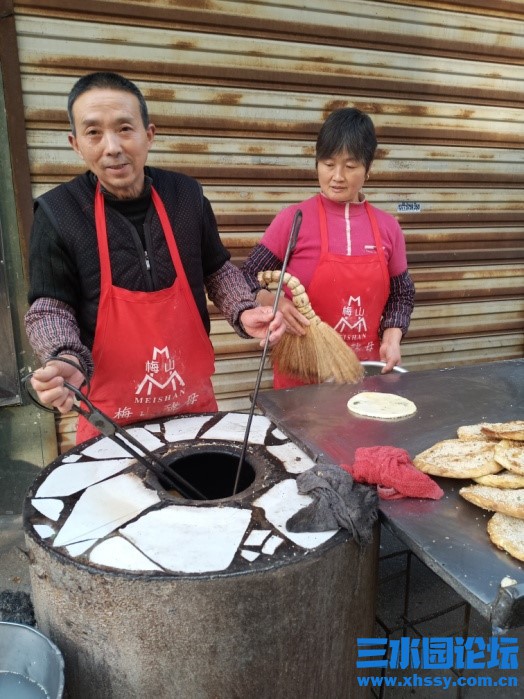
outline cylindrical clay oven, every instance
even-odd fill
[[[312,501],[297,492],[296,475],[314,465],[309,457],[263,416],[253,417],[249,443],[236,495],[233,490],[247,415],[232,413],[186,416],[129,428],[134,437],[205,494],[206,500],[184,500],[162,489],[152,475],[108,438],[98,438],[77,447],[48,466],[31,487],[25,502],[24,524],[29,555],[34,606],[38,627],[56,643],[64,655],[68,696],[72,699],[233,698],[362,697],[356,678],[357,638],[373,635],[377,543],[361,549],[345,530],[316,533],[289,533],[284,525],[290,516]]]

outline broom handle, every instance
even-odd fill
[[[270,331],[268,326],[262,353],[249,413],[241,452],[237,469],[233,492],[234,496],[237,491],[239,478],[245,457],[250,430],[263,371],[269,345],[269,341]],[[281,273],[272,310],[274,317],[278,308],[279,299],[283,284],[283,278],[290,256],[296,245],[299,231],[302,221],[302,211],[298,208],[294,216],[290,235],[282,266]]]

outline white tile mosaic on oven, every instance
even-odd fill
[[[135,461],[131,459],[115,459],[104,461],[89,461],[79,462],[59,466],[53,471],[49,475],[39,488],[35,495],[36,498],[61,497],[68,496],[118,473],[129,467]]]
[[[266,529],[261,530],[253,529],[243,543],[244,546],[261,546],[265,540],[271,533],[271,531]]]
[[[136,521],[122,528],[119,532],[128,539],[149,558],[168,570],[175,572],[198,573],[225,570],[231,563],[249,526],[252,510],[229,507],[206,507],[172,506],[148,513]]]
[[[279,428],[275,428],[271,433],[273,437],[280,440],[284,440],[287,439],[287,435],[280,430]]]
[[[77,557],[82,555],[86,551],[97,542],[97,539],[86,539],[86,540],[76,543],[70,545],[65,547],[68,554],[73,557]]]
[[[308,496],[299,494],[295,479],[288,479],[277,484],[253,502],[253,505],[264,509],[266,519],[286,537],[301,547],[309,549],[320,545],[336,534],[338,530],[322,532],[307,532],[301,533],[289,532],[285,525],[288,519],[297,512],[311,503],[313,499]]]
[[[267,446],[267,450],[282,462],[287,472],[294,474],[298,474],[308,470],[314,466],[314,461],[293,442],[289,442],[279,445]]]
[[[85,559],[93,564],[121,570],[184,573],[204,573],[228,569],[238,552],[237,565],[241,559],[251,562],[262,556],[261,560],[273,556],[282,544],[293,543],[304,549],[313,549],[333,536],[337,531],[295,533],[287,531],[285,524],[292,515],[313,501],[310,497],[299,494],[293,476],[314,466],[314,461],[264,416],[255,415],[251,424],[249,443],[263,445],[269,456],[270,468],[277,468],[284,479],[245,507],[169,504],[162,503],[159,493],[145,485],[142,479],[132,473],[120,473],[136,462],[120,445],[105,437],[79,449],[79,454],[63,455],[61,465],[55,467],[41,484],[31,502],[38,513],[34,530],[41,538],[51,540],[53,546],[62,547],[74,558],[89,553]],[[200,415],[169,419],[137,428],[127,428],[130,434],[150,451],[169,448],[169,444],[183,441],[220,440],[239,443],[244,439],[248,414],[226,413],[198,439],[199,433],[216,420],[216,416]],[[60,498],[72,496],[78,499],[58,534],[50,524],[59,520],[65,504]],[[265,515],[265,528],[256,529],[260,513],[252,520],[253,508],[263,508]],[[275,439],[286,441],[282,444],[265,445]],[[48,525],[41,523],[41,514],[50,521]],[[146,511],[160,503],[162,507]]]
[[[156,491],[146,488],[140,478],[132,474],[123,474],[94,485],[87,489],[78,500],[71,513],[53,542],[54,547],[69,546],[74,543],[78,543],[89,538],[100,538],[110,533],[126,522],[136,517],[146,509],[158,503],[160,499]]]
[[[251,562],[257,559],[261,554],[258,552],[250,550],[244,549],[243,548],[240,552],[242,557]]]
[[[82,451],[83,455],[98,459],[107,459],[129,457],[129,452],[117,443],[108,437],[106,437],[86,447]],[[163,442],[145,428],[142,427],[138,428],[127,428],[126,431],[149,451],[153,451],[164,446]]]
[[[161,571],[162,569],[151,561],[145,556],[132,544],[127,540],[119,536],[113,536],[94,547],[90,554],[89,558],[92,563],[112,568],[117,568],[122,570],[139,571]]]
[[[273,555],[276,550],[284,541],[280,536],[272,535],[265,543],[261,549],[263,554],[269,555]]]
[[[227,440],[243,442],[248,419],[248,414],[228,413],[202,436],[206,439]],[[258,415],[254,415],[252,421],[249,434],[249,443],[254,444],[264,444],[267,433],[271,423],[266,417]]]
[[[44,525],[34,525],[34,528],[38,535],[43,539],[49,538],[55,534],[55,530],[51,526],[43,524]]]
[[[62,500],[54,498],[49,498],[39,499],[33,498],[31,501],[32,506],[47,518],[55,521],[59,518],[64,506]]]
[[[164,424],[164,431],[166,439],[170,442],[182,441],[195,439],[198,433],[203,426],[209,419],[209,415],[197,415],[195,416],[190,416],[182,420],[178,419],[167,420]]]

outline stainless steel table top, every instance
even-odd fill
[[[455,438],[458,426],[484,422],[501,422],[524,418],[524,358],[470,366],[410,373],[369,376],[358,386],[325,384],[278,391],[272,390],[259,393],[257,403],[261,410],[314,459],[352,464],[356,447],[384,445],[402,447],[413,457],[442,439]],[[504,629],[524,625],[524,565],[492,545],[485,527],[492,514],[465,501],[458,493],[459,488],[473,481],[435,478],[446,494],[438,501],[406,498],[401,500],[380,502],[381,519],[411,550],[497,628]],[[354,416],[347,410],[347,402],[351,396],[364,390],[389,392],[404,396],[415,402],[418,413],[402,420],[386,421]],[[517,583],[501,588],[501,581],[509,577]]]

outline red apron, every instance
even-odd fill
[[[217,411],[211,379],[214,369],[214,353],[200,316],[181,261],[168,217],[162,202],[156,191],[152,188],[152,200],[160,220],[176,274],[176,279],[171,287],[154,292],[133,291],[113,286],[109,254],[103,195],[98,184],[95,195],[95,220],[101,269],[100,296],[92,353],[95,368],[91,383],[89,398],[97,408],[122,425],[176,414]],[[76,438],[77,444],[100,433],[80,415]]]
[[[378,360],[380,346],[379,329],[380,321],[390,290],[389,275],[379,229],[371,205],[364,203],[373,231],[376,253],[357,256],[329,253],[328,248],[327,218],[321,195],[317,197],[321,239],[321,250],[318,264],[307,291],[312,306],[318,316],[337,331],[348,345],[354,350],[360,360]],[[274,388],[278,389],[304,385],[304,382],[281,374],[274,368]]]

